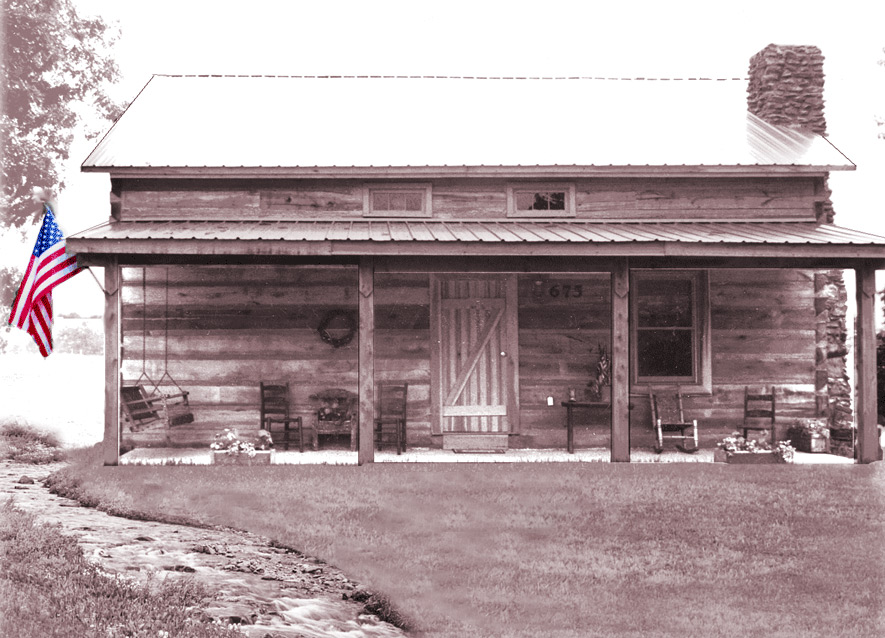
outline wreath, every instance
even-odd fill
[[[336,309],[327,312],[317,329],[322,340],[335,348],[339,348],[350,343],[355,335],[358,327],[356,320],[352,312],[346,310]],[[340,319],[345,325],[341,328],[348,332],[339,337],[333,337],[328,331],[331,324]]]

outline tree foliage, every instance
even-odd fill
[[[5,89],[3,111],[0,115],[0,136],[2,140],[3,187],[0,203],[5,214],[5,224],[18,227],[36,220],[42,211],[30,201],[32,186],[49,187],[57,192],[64,186],[62,164],[67,158],[76,128],[86,114],[98,122],[115,119],[123,109],[108,94],[108,87],[119,79],[119,70],[110,53],[118,34],[99,18],[82,18],[71,0],[3,0],[3,63],[0,69],[0,85]],[[98,129],[86,132],[90,137],[98,134]]]

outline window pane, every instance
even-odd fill
[[[552,192],[548,194],[549,208],[551,210],[565,210],[565,192]]]
[[[388,194],[383,192],[375,192],[373,195],[373,210],[379,211],[383,211],[390,210],[390,204]]]
[[[533,210],[549,210],[549,201],[548,194],[544,193],[534,193],[534,199],[532,207]]]
[[[534,210],[534,193],[530,192],[516,192],[516,206],[518,210]]]
[[[417,193],[406,193],[406,211],[422,211],[422,198],[421,194]]]
[[[395,211],[405,211],[405,194],[401,193],[390,193],[390,201],[391,203],[390,210]]]
[[[639,330],[637,334],[637,342],[638,377],[693,377],[692,330]]]
[[[638,327],[692,327],[693,323],[692,304],[692,281],[687,279],[675,279],[671,280],[655,278],[637,281],[637,299]]]

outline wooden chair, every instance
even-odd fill
[[[761,393],[755,393],[750,391],[749,387],[745,387],[744,413],[742,430],[744,438],[747,438],[749,430],[770,432],[771,443],[775,444],[776,398],[776,388],[772,386],[770,392],[766,392],[764,388]]]
[[[681,443],[676,444],[677,449],[686,453],[695,453],[699,450],[697,420],[687,420],[684,415],[683,402],[683,396],[679,387],[677,385],[675,393],[659,391],[655,393],[653,388],[649,395],[651,413],[655,435],[655,452],[659,454],[663,452],[664,439],[681,439]]]
[[[282,445],[284,450],[289,450],[289,445],[296,430],[299,438],[299,451],[304,453],[304,431],[302,417],[290,415],[289,392],[289,384],[267,384],[260,381],[260,427],[269,433],[275,445]],[[274,425],[281,425],[282,429],[274,430]]]
[[[379,410],[378,415],[374,420],[374,441],[377,449],[381,450],[385,443],[395,444],[398,455],[406,450],[407,395],[408,389],[408,384],[403,384],[380,384],[379,389]]]
[[[148,394],[142,385],[121,385],[121,406],[124,418],[129,424],[129,430],[133,432],[154,429],[168,429],[172,427],[191,423],[195,420],[189,404],[189,393],[185,391],[179,393],[169,394],[158,393]]]

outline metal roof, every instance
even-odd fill
[[[484,249],[503,246],[514,249],[513,255],[538,246],[545,251],[571,246],[593,250],[593,254],[667,254],[678,248],[682,255],[713,256],[717,247],[728,248],[728,254],[755,254],[744,249],[765,247],[765,254],[796,247],[805,247],[808,256],[840,256],[885,258],[885,238],[832,225],[809,222],[641,222],[388,220],[322,221],[295,221],[240,221],[236,222],[154,221],[110,222],[70,236],[67,240],[69,249],[78,253],[159,254],[268,254],[447,254],[450,249],[471,248],[481,255]]]
[[[301,168],[468,167],[788,167],[792,170],[852,169],[854,165],[823,136],[769,124],[746,112],[746,79],[706,79],[357,77],[191,76],[154,76],[84,162],[83,170],[217,169],[222,173]]]

